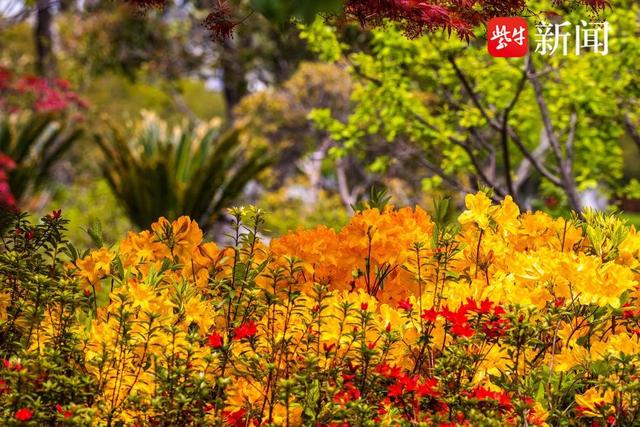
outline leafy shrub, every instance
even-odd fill
[[[509,197],[496,206],[482,193],[466,196],[467,209],[454,224],[445,222],[447,206],[439,206],[433,219],[421,209],[372,208],[358,212],[340,232],[323,227],[291,233],[264,245],[258,237],[265,218],[259,209],[233,209],[232,243],[228,248],[202,242],[203,231],[189,217],[154,222],[150,230],[128,234],[117,249],[102,248],[82,255],[70,247],[68,253],[76,280],[69,279],[67,298],[79,314],[64,344],[73,354],[74,375],[90,379],[90,399],[74,393],[68,422],[91,412],[95,425],[416,425],[635,425],[639,397],[638,358],[640,353],[638,292],[639,236],[616,217],[587,213],[584,220],[553,218],[543,213],[521,213]],[[31,315],[2,347],[9,366],[0,372],[4,385],[14,372],[15,354],[21,354],[20,363],[41,359],[41,352],[23,343],[31,324],[42,324],[37,316]],[[38,416],[62,397],[40,394],[38,400],[13,401],[0,422],[19,425],[19,417]],[[32,292],[22,297],[31,311],[38,306]],[[35,289],[37,278],[23,279],[25,289]],[[42,235],[52,220],[47,218],[34,235]],[[15,382],[0,397],[16,396]],[[23,265],[8,276],[25,275]]]
[[[15,167],[9,174],[9,185],[16,199],[19,200],[39,189],[46,183],[56,162],[78,141],[82,134],[82,130],[69,120],[49,114],[21,113],[21,114],[5,116],[0,115],[0,151],[11,158],[15,163]]]
[[[52,198],[42,211],[41,214],[61,206],[65,207],[64,211],[65,217],[69,222],[67,233],[67,238],[77,246],[82,248],[114,244],[120,240],[132,226],[105,179],[97,179],[92,176],[78,178],[72,185],[57,185],[52,188]],[[109,212],[108,217],[103,214]]]
[[[70,120],[73,112],[86,108],[87,104],[71,89],[68,82],[60,79],[52,81],[39,77],[28,75],[18,75],[0,65],[0,205],[5,208],[16,209],[17,202],[24,201],[25,197],[40,189],[50,176],[54,166],[79,138],[83,132],[77,124],[78,116]],[[0,222],[5,223],[4,218],[0,218]]]
[[[79,329],[78,317],[84,313],[89,299],[82,292],[77,281],[65,265],[62,254],[68,249],[63,234],[66,224],[57,210],[43,218],[39,224],[33,225],[22,215],[16,215],[12,228],[3,235],[0,253],[0,358],[2,362],[0,369],[0,420],[2,425],[59,425],[63,420],[74,425],[86,425],[90,423],[92,411],[89,407],[94,395],[93,381],[84,369],[83,335]]]
[[[244,149],[238,142],[238,130],[232,130],[220,136],[216,123],[168,128],[168,124],[152,115],[147,115],[143,121],[125,132],[113,125],[109,133],[95,136],[105,156],[103,173],[114,193],[124,207],[131,221],[140,228],[146,228],[161,215],[174,219],[183,214],[193,217],[204,229],[214,224],[222,210],[241,194],[246,184],[269,165],[270,160],[265,151]]]

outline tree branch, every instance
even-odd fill
[[[565,191],[570,207],[575,211],[580,213],[582,209],[580,198],[575,181],[572,176],[571,163],[563,157],[559,141],[554,131],[549,110],[544,97],[541,83],[537,75],[532,59],[528,63],[528,77],[531,82],[534,89],[535,97],[537,103],[540,111],[543,124],[549,143],[558,163],[561,177],[561,186]]]
[[[532,155],[514,129],[508,126],[505,131],[522,153],[531,163],[541,175],[557,186],[561,186],[561,180],[550,172],[541,162],[541,161]],[[455,72],[474,104],[478,109],[489,125],[501,133],[503,128],[502,124],[491,118],[488,114],[485,108],[483,108],[478,96],[472,89],[468,80],[457,64],[452,56],[449,56],[449,60],[453,67]],[[517,102],[517,98],[514,97],[513,103]],[[525,66],[524,74],[528,70]],[[523,88],[524,90],[524,82],[522,82]]]
[[[574,149],[574,143],[576,131],[577,121],[577,112],[572,112],[570,119],[569,128],[569,132],[567,136],[566,143],[566,155],[567,167],[572,174],[573,171]]]
[[[636,145],[639,150],[640,148],[640,132],[636,126],[628,115],[629,114],[624,114],[623,119],[623,123],[626,130],[628,134]]]
[[[508,193],[517,201],[518,200],[516,189],[514,186],[511,174],[511,165],[508,139],[509,141],[508,132],[509,127],[508,122],[509,116],[524,89],[527,76],[526,65],[522,75],[522,76],[516,88],[516,92],[511,101],[503,111],[501,128],[500,132],[501,136],[502,151],[503,157],[503,166]],[[530,61],[529,57],[527,57],[525,61]]]

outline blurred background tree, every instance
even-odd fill
[[[457,2],[422,2],[350,0],[295,2],[274,0],[105,2],[100,0],[46,2],[0,0],[0,64],[17,76],[39,75],[51,86],[62,76],[88,106],[80,120],[72,115],[52,117],[40,136],[26,119],[44,123],[47,114],[25,105],[28,114],[18,121],[15,109],[3,107],[0,122],[5,124],[4,150],[29,145],[29,159],[40,158],[23,177],[29,190],[17,190],[20,207],[41,212],[62,207],[72,219],[71,237],[77,240],[100,219],[108,244],[132,226],[144,227],[156,216],[192,213],[204,224],[217,220],[186,202],[187,197],[218,212],[234,203],[255,203],[271,212],[268,227],[274,236],[293,228],[321,223],[340,228],[357,203],[369,197],[371,187],[387,188],[394,204],[431,204],[433,198],[491,187],[496,198],[510,193],[523,208],[563,211],[588,205],[618,205],[629,211],[640,210],[640,172],[637,160],[640,144],[638,96],[639,6],[631,0],[614,0],[608,10],[600,0],[557,3],[483,0],[466,4],[477,12],[474,16]],[[484,23],[489,16],[527,13],[534,43],[533,25],[542,18],[554,22],[605,19],[610,23],[609,56],[588,53],[547,58],[535,53],[531,61],[493,58],[486,54]],[[208,154],[180,161],[178,153],[216,150],[218,137],[204,140],[192,132],[216,119],[216,135],[236,128],[237,141],[229,151],[238,163],[260,152],[256,162],[274,161],[259,174],[253,174],[218,204],[220,183],[199,184],[204,193],[193,196],[194,169],[209,175],[234,169],[231,154],[217,166],[207,165]],[[152,111],[167,132],[152,143],[139,135],[148,122],[140,118],[142,110]],[[20,176],[21,160],[11,169],[15,151],[0,166],[7,178]],[[31,143],[16,144],[16,135],[32,135]],[[162,169],[164,178],[152,185],[149,177]],[[59,144],[63,135],[73,135],[73,143]],[[8,98],[0,80],[0,103]]]
[[[484,52],[486,39],[480,30],[472,43],[451,39],[445,33],[409,41],[395,26],[374,30],[368,45],[354,49],[343,43],[319,19],[303,33],[320,55],[348,67],[354,82],[352,94],[353,112],[345,121],[329,109],[317,109],[311,114],[317,126],[328,131],[334,140],[342,142],[335,150],[337,156],[369,149],[371,136],[380,136],[397,147],[393,159],[383,159],[388,164],[405,161],[399,155],[407,146],[415,150],[423,165],[423,186],[428,189],[444,186],[453,191],[475,191],[481,186],[491,187],[498,199],[510,193],[524,208],[532,208],[547,199],[579,211],[588,204],[603,208],[595,198],[614,200],[621,195],[637,197],[628,185],[636,185],[625,172],[623,150],[629,150],[627,139],[632,139],[638,123],[625,111],[640,100],[639,73],[623,72],[637,67],[640,44],[637,2],[621,1],[607,18],[612,30],[608,40],[611,54],[604,56],[591,52],[574,55],[546,57],[537,54],[521,59],[495,59]],[[585,16],[574,10],[561,18],[570,22],[581,22]],[[541,1],[541,11],[552,6]]]
[[[264,149],[241,145],[238,139],[239,129],[234,129],[220,135],[220,120],[209,123],[178,125],[172,128],[153,114],[145,114],[141,121],[123,130],[112,124],[110,131],[103,134],[97,134],[96,138],[105,158],[102,171],[116,197],[122,204],[130,221],[143,230],[163,215],[172,221],[183,215],[187,215],[198,222],[202,230],[208,230],[215,226],[223,211],[233,201],[238,199],[247,184],[258,176],[271,162]]]

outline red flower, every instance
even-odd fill
[[[489,314],[493,306],[493,302],[487,299],[486,299],[482,301],[481,302],[480,306],[478,310],[478,312],[482,314]]]
[[[359,390],[353,383],[349,381],[344,383],[342,390],[335,394],[333,399],[335,403],[341,404],[343,405],[351,401],[359,399],[361,394]]]
[[[214,332],[208,336],[208,345],[211,347],[215,349],[221,348],[223,345],[223,340],[222,336],[218,333]]]
[[[233,412],[229,411],[223,411],[223,417],[226,424],[233,427],[244,427],[246,424],[245,419],[246,413],[245,409],[242,408],[238,410]]]
[[[59,219],[61,216],[62,210],[60,209],[56,210],[53,210],[52,214],[51,212],[51,217],[54,219]]]
[[[398,382],[397,382],[392,385],[389,386],[387,390],[387,396],[390,397],[395,397],[400,396],[403,394],[403,390],[404,388],[402,384]]]
[[[410,311],[412,309],[413,305],[414,304],[410,303],[409,299],[404,299],[406,300],[400,300],[398,303],[398,307],[406,311]]]
[[[436,321],[439,313],[432,308],[427,310],[428,309],[423,310],[421,317],[423,319],[433,323],[434,322]]]
[[[29,420],[33,417],[33,411],[27,408],[22,408],[18,409],[15,414],[15,418],[19,421],[21,422],[25,422]]]
[[[471,298],[467,298],[467,303],[461,306],[461,310],[464,309],[464,312],[469,311],[478,311],[479,309],[477,305],[476,301]]]
[[[56,79],[56,82],[55,82],[58,87],[63,90],[70,90],[71,88],[70,84],[67,80],[61,79]]]
[[[368,303],[364,302],[362,304],[361,302],[360,308],[362,311],[366,311],[368,308]]]
[[[505,335],[507,330],[509,326],[509,319],[499,318],[496,320],[489,320],[484,323],[483,327],[483,331],[487,336],[491,338],[502,337]]]
[[[9,360],[5,359],[3,359],[2,362],[5,368],[16,371],[19,371],[23,369],[22,364],[21,366],[20,362],[10,362]]]
[[[386,362],[381,364],[376,367],[376,372],[383,376],[383,377],[391,379],[391,378],[395,379],[400,377],[401,375],[401,368],[399,367],[390,367]]]
[[[228,39],[232,36],[234,29],[240,22],[233,17],[232,11],[227,2],[218,2],[218,4],[205,19],[204,25],[209,31],[213,40],[217,40],[219,41]]]
[[[473,336],[474,332],[473,330],[468,323],[464,322],[466,323],[454,323],[451,329],[451,332],[455,335],[461,337],[467,338]]]
[[[443,315],[451,324],[451,334],[461,337],[471,337],[474,333],[474,332],[470,325],[466,316],[467,307],[461,306],[459,310],[455,312],[452,312],[448,310],[445,312],[443,309]]]
[[[66,410],[59,404],[56,404],[56,409],[59,414],[62,414],[65,419],[71,418],[73,415],[72,411]]]
[[[257,331],[257,327],[254,321],[250,321],[245,323],[234,329],[234,335],[233,340],[240,340],[251,337],[255,335]]]
[[[423,382],[419,384],[416,390],[417,394],[421,397],[437,397],[440,393],[436,389],[438,383],[437,379],[433,378],[426,378]]]
[[[478,400],[493,400],[498,404],[501,409],[505,410],[509,410],[513,407],[512,403],[511,398],[508,393],[504,392],[495,392],[481,386],[477,386],[473,391],[472,397]]]
[[[5,88],[9,86],[10,81],[12,77],[12,73],[7,69],[3,67],[0,67],[0,90]]]

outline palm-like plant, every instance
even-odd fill
[[[109,132],[97,134],[96,139],[106,158],[102,170],[114,193],[123,205],[131,221],[141,228],[145,228],[162,216],[174,219],[181,215],[187,215],[194,219],[205,229],[210,228],[219,218],[220,212],[241,194],[246,184],[266,168],[271,162],[264,149],[248,149],[241,146],[238,139],[239,131],[234,129],[220,135],[217,126],[210,124],[176,126],[170,130],[166,123],[148,114],[144,120],[124,132],[115,125],[109,125]]]
[[[70,121],[51,114],[20,113],[22,114],[6,115],[0,114],[0,152],[11,158],[16,165],[9,175],[8,183],[14,196],[18,201],[22,200],[29,194],[39,189],[47,180],[54,165],[72,146],[82,134],[82,130]]]

